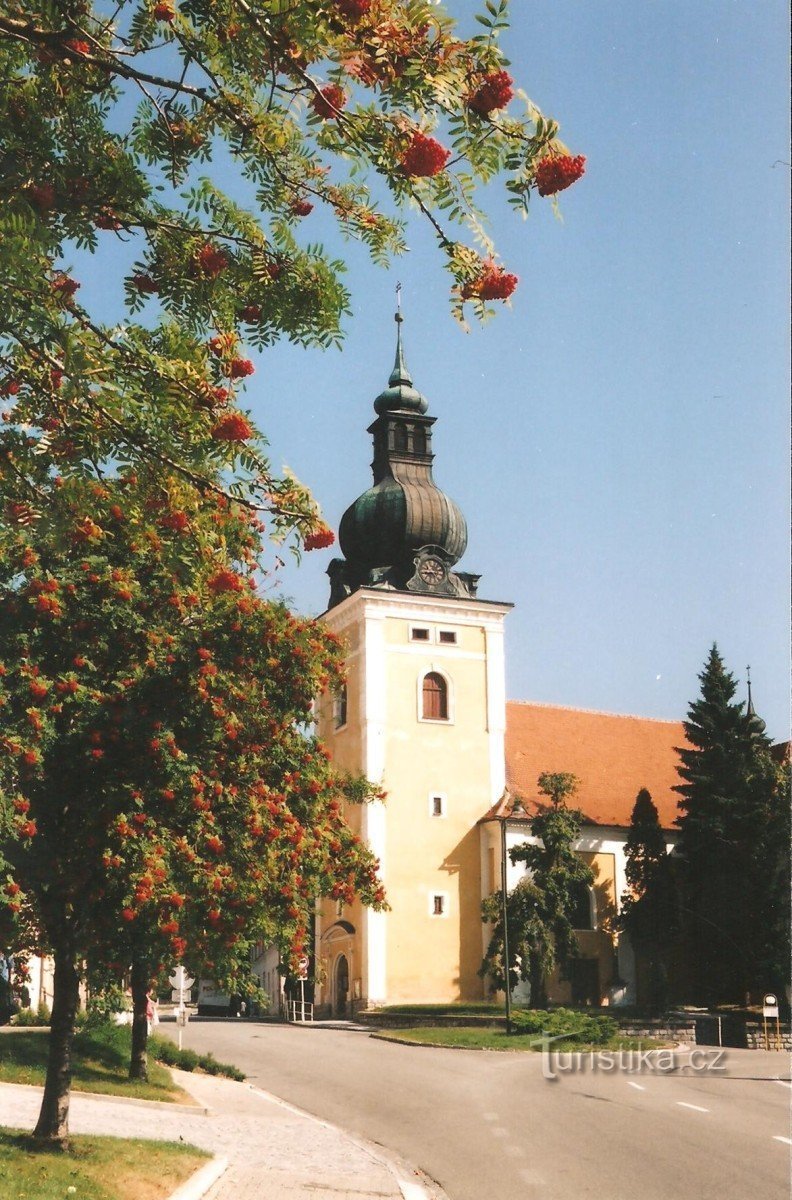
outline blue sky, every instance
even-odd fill
[[[646,4],[568,0],[532,4],[517,0],[504,44],[517,80],[544,111],[561,120],[564,141],[588,159],[586,178],[561,196],[563,224],[538,202],[526,223],[496,202],[493,227],[501,255],[522,282],[513,304],[485,328],[464,334],[449,317],[439,256],[420,224],[411,228],[410,253],[386,273],[367,266],[360,252],[350,254],[354,312],[343,353],[319,354],[282,346],[266,354],[248,399],[270,438],[275,462],[287,462],[313,489],[334,527],[348,504],[369,485],[371,405],[391,368],[393,286],[402,280],[408,363],[435,416],[435,478],[463,507],[471,531],[463,568],[482,573],[480,595],[516,604],[507,626],[509,697],[674,719],[682,717],[713,639],[740,680],[751,663],[756,705],[775,738],[788,737],[788,486],[787,205],[788,187],[787,114],[786,6],[773,0],[671,0]],[[282,587],[303,611],[320,612],[326,603],[326,551],[285,572]],[[447,6],[463,19],[475,6],[460,0]]]
[[[461,568],[482,574],[480,595],[515,604],[507,629],[509,697],[678,720],[698,690],[697,675],[714,639],[740,680],[751,663],[756,704],[774,738],[788,737],[788,242],[787,9],[782,0],[556,0],[539,3],[512,0],[512,28],[502,41],[518,83],[544,111],[561,121],[561,138],[588,160],[586,177],[561,197],[562,223],[538,200],[524,223],[493,194],[493,230],[502,259],[521,281],[513,303],[485,328],[464,333],[450,317],[440,255],[418,219],[410,227],[410,252],[388,272],[371,266],[361,248],[332,241],[332,227],[316,212],[304,222],[306,239],[322,237],[348,257],[354,311],[343,351],[324,353],[280,345],[261,355],[245,399],[270,441],[274,465],[288,464],[313,490],[330,525],[370,482],[372,404],[392,366],[394,285],[402,281],[407,361],[437,420],[434,439],[436,481],[459,502],[469,521],[469,547]],[[321,613],[327,602],[327,550],[282,570],[275,587],[305,613]],[[471,33],[471,0],[452,0],[446,6]],[[119,283],[104,276],[86,280],[85,299]]]

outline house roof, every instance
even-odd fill
[[[506,781],[509,792],[520,799],[531,816],[543,798],[537,788],[537,777],[544,772],[572,772],[581,782],[573,803],[583,811],[587,824],[628,827],[636,795],[642,787],[648,789],[657,808],[662,828],[672,829],[678,814],[677,793],[671,789],[680,782],[677,772],[678,758],[675,747],[687,745],[682,723],[526,702],[508,702],[506,726]],[[504,815],[496,804],[486,817]]]

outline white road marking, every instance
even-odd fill
[[[773,1139],[785,1144],[792,1146],[792,1139],[785,1137],[777,1135],[773,1135]]]
[[[686,1102],[679,1101],[675,1102],[680,1106],[693,1110],[705,1113],[707,1113],[711,1111],[707,1108]]]
[[[645,1091],[646,1089],[644,1085],[641,1085],[632,1081],[628,1081],[628,1086],[629,1086],[637,1090]]]

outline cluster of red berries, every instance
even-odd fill
[[[196,253],[194,261],[202,273],[209,278],[217,278],[228,265],[229,260],[227,254],[222,250],[207,243]]]
[[[161,528],[168,529],[178,532],[184,531],[189,526],[189,519],[186,513],[180,510],[175,510],[160,517],[158,523]]]
[[[159,292],[159,285],[148,273],[136,273],[131,278],[131,282],[141,294],[155,294]]]
[[[232,442],[244,442],[253,436],[253,429],[242,413],[232,412],[223,417],[211,430],[212,439]]]
[[[240,575],[230,569],[224,568],[219,570],[207,580],[207,586],[213,594],[218,594],[230,592],[237,592],[243,590],[244,586],[244,581]]]
[[[407,148],[400,159],[402,169],[407,176],[414,177],[423,177],[434,176],[443,170],[451,153],[437,141],[419,131],[415,131]]]
[[[240,320],[250,324],[258,323],[261,319],[262,315],[262,311],[260,306],[256,304],[250,304],[245,306],[240,310],[239,315]]]
[[[64,43],[65,48],[74,54],[80,56],[88,55],[91,51],[91,47],[89,43],[83,40],[71,39]]]
[[[370,11],[372,0],[335,0],[335,5],[340,14],[345,17],[350,21],[356,22],[362,19]]]
[[[175,11],[172,3],[168,0],[161,0],[153,6],[152,15],[156,21],[164,21],[171,23],[175,17]]]
[[[467,97],[466,103],[468,107],[481,116],[487,116],[492,112],[506,107],[513,97],[512,78],[506,71],[490,72],[482,78],[474,91]]]
[[[233,358],[228,365],[227,371],[230,378],[242,378],[251,375],[256,370],[250,359],[237,358]]]
[[[313,204],[305,198],[297,198],[292,200],[289,206],[291,212],[296,216],[303,217],[309,215],[313,210]]]
[[[63,300],[70,300],[81,285],[63,272],[58,272],[53,277],[51,287],[53,292]]]
[[[122,223],[110,208],[102,208],[96,215],[94,219],[94,223],[97,228],[114,231],[122,228]]]
[[[33,184],[26,188],[25,192],[31,204],[40,211],[47,211],[53,207],[55,200],[55,190],[52,184],[48,183],[42,184]]]
[[[304,548],[308,551],[316,549],[326,548],[334,543],[335,537],[333,531],[326,527],[322,527],[319,529],[310,533],[305,537],[304,544]]]
[[[480,274],[474,279],[463,286],[461,295],[464,300],[479,299],[483,301],[508,299],[516,289],[518,282],[518,276],[506,272],[505,268],[488,259],[484,261]]]
[[[323,119],[335,118],[345,106],[347,101],[347,95],[341,87],[334,84],[330,84],[321,89],[320,93],[316,94],[313,99],[312,104],[315,113]]]
[[[535,166],[535,178],[539,195],[544,197],[555,194],[569,187],[585,173],[585,155],[576,156],[553,154],[543,157]]]

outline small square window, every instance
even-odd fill
[[[437,916],[444,915],[445,909],[445,897],[441,894],[435,894],[432,898],[432,902],[433,906],[432,911],[433,915]]]
[[[430,796],[430,812],[432,817],[441,817],[445,816],[445,797],[441,794],[434,794]]]
[[[412,627],[410,633],[411,640],[418,641],[430,641],[430,632],[429,628],[423,627]]]
[[[439,642],[443,644],[457,644],[457,634],[455,631],[443,630],[439,630]]]

